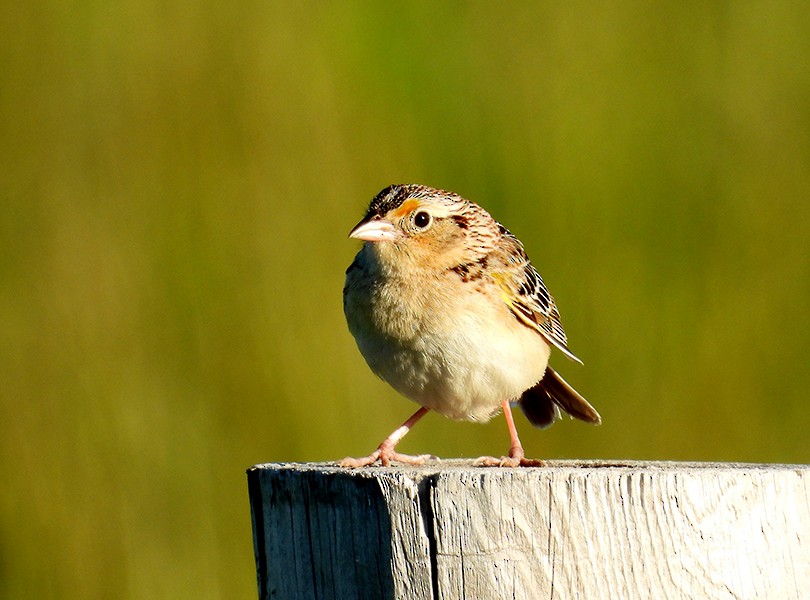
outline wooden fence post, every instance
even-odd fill
[[[248,478],[260,599],[410,599],[481,600],[506,598],[665,599],[797,599],[810,597],[810,465],[771,465],[647,462],[593,462],[553,461],[546,468],[475,468],[465,461],[443,461],[424,467],[341,469],[329,464],[268,464],[251,467]]]

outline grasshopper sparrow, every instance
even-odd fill
[[[547,364],[552,346],[574,361],[580,362],[566,346],[566,339],[555,302],[528,258],[520,241],[476,204],[453,193],[418,185],[391,185],[373,199],[365,216],[349,235],[365,243],[346,272],[344,310],[350,330],[371,370],[402,394],[422,407],[366,457],[340,460],[341,466],[358,467],[380,462],[387,466],[392,460],[420,465],[429,456],[408,456],[393,451],[395,446],[417,421],[431,409],[451,419],[485,422],[503,409],[512,443],[507,458],[482,457],[475,463],[484,466],[539,466],[543,462],[526,458],[512,418],[510,403],[518,402],[532,424],[545,428],[559,418],[561,409],[573,417],[598,425],[602,420],[594,408]]]

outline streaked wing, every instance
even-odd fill
[[[567,347],[567,339],[560,320],[560,316],[553,298],[547,289],[541,277],[529,260],[520,241],[503,228],[501,251],[493,276],[502,288],[502,297],[516,317],[523,323],[539,332],[550,343],[557,347],[569,358],[577,362],[582,363]]]

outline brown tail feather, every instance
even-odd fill
[[[601,423],[601,418],[597,411],[571,386],[550,367],[548,367],[542,380],[524,393],[519,402],[523,411],[531,423],[537,427],[544,428],[549,426],[560,417],[560,409],[575,418],[597,425]]]

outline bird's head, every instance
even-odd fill
[[[350,237],[365,241],[380,262],[388,268],[433,269],[445,269],[477,261],[491,251],[494,242],[500,235],[498,223],[481,207],[453,193],[419,185],[393,185],[384,189],[373,199],[365,216],[350,232]]]

